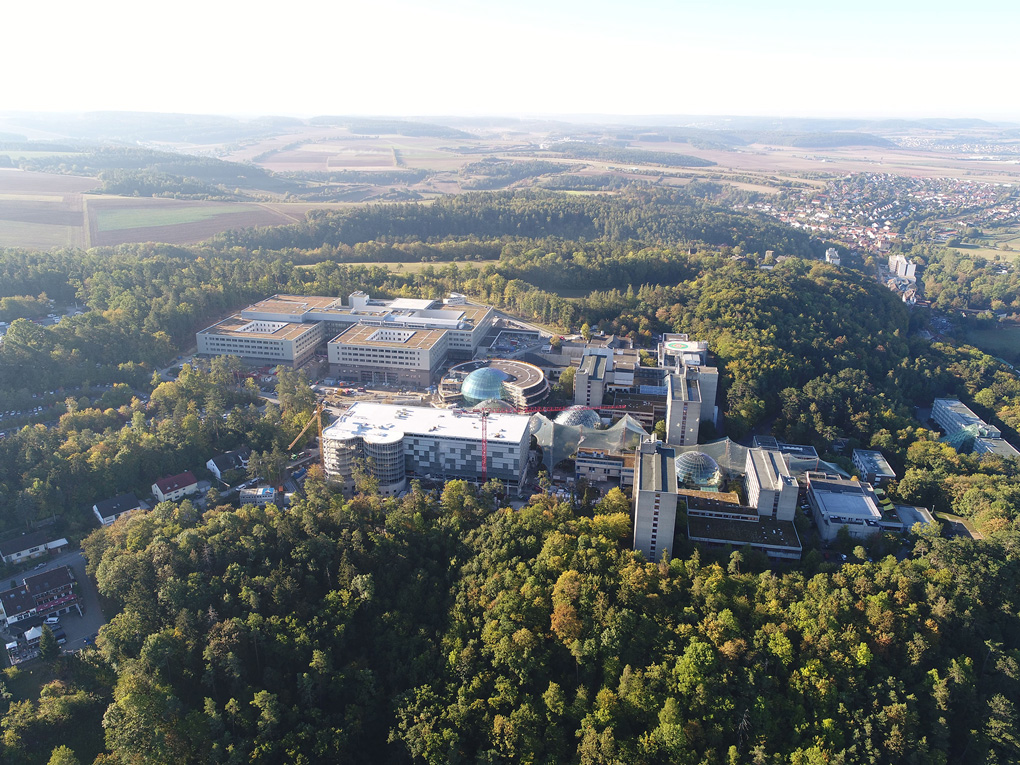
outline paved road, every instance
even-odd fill
[[[60,623],[66,634],[67,642],[63,645],[64,650],[76,650],[84,647],[83,638],[97,633],[102,625],[106,623],[106,619],[101,610],[97,590],[93,581],[86,575],[84,559],[79,549],[56,556],[49,560],[46,566],[36,570],[30,570],[18,575],[18,579],[65,565],[71,567],[78,582],[83,615],[79,616],[73,611],[60,617]]]

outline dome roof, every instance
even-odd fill
[[[490,367],[484,367],[470,372],[462,383],[461,392],[464,403],[471,406],[489,399],[503,399],[503,382],[510,377],[506,372]]]
[[[573,426],[580,426],[588,428],[598,428],[601,424],[601,420],[597,412],[591,409],[578,406],[573,406],[564,410],[555,418],[554,423],[559,424]]]
[[[714,459],[705,453],[697,451],[691,451],[680,454],[676,459],[675,464],[678,482],[682,484],[707,485],[715,484],[720,477],[718,465]]]
[[[517,410],[508,402],[498,399],[487,399],[476,404],[470,408],[474,411],[479,411],[486,410],[498,413],[509,413],[516,414]]]

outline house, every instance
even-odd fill
[[[93,512],[101,524],[105,526],[111,524],[119,518],[137,509],[148,509],[147,505],[137,499],[133,493],[126,493],[110,499],[103,500],[93,505]]]
[[[189,495],[196,493],[198,489],[198,483],[193,473],[187,471],[181,474],[161,478],[152,485],[152,491],[158,502],[175,501]]]
[[[238,449],[215,457],[206,462],[206,466],[215,477],[222,481],[224,473],[231,471],[239,470],[246,471],[248,467],[251,450],[247,447],[242,447]]]
[[[48,534],[40,531],[27,534],[0,543],[0,558],[6,563],[17,563],[42,556],[52,550],[58,550],[68,544],[67,539],[48,540]]]
[[[0,593],[0,625],[7,626],[38,616],[43,617],[67,613],[74,609],[80,610],[78,597],[75,591],[76,581],[70,568],[65,565],[52,570],[25,577],[22,583]]]

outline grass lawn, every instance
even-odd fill
[[[1007,326],[990,329],[973,330],[967,333],[966,338],[967,342],[992,355],[999,356],[1012,363],[1020,362],[1020,326]]]
[[[202,221],[222,216],[257,211],[258,206],[238,204],[191,205],[169,204],[165,206],[151,206],[96,209],[96,218],[99,231],[103,232],[152,227],[177,225]]]

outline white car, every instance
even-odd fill
[[[51,626],[59,625],[59,618],[56,616],[51,616],[44,619],[44,624]]]

